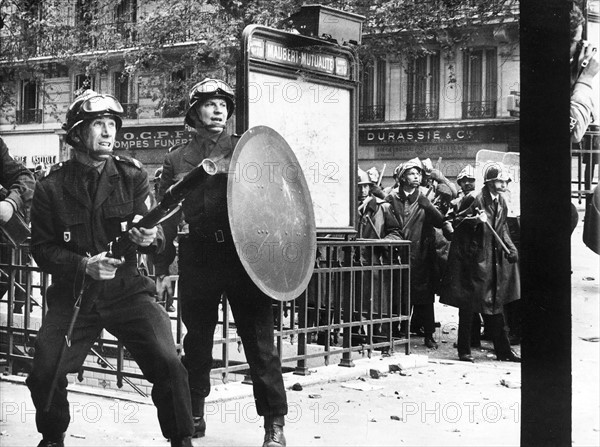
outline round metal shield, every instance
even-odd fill
[[[255,126],[243,134],[233,153],[228,181],[228,216],[233,239],[240,260],[254,283],[268,296],[279,301],[286,301],[300,296],[307,286],[313,271],[316,253],[316,226],[312,201],[306,180],[295,155],[283,137],[267,126]]]

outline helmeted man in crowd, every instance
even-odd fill
[[[448,240],[451,240],[453,231],[451,223],[455,217],[461,203],[465,196],[475,190],[475,181],[476,181],[474,168],[470,165],[466,165],[459,173],[456,180],[459,187],[457,193],[456,198],[450,201],[450,205],[445,218],[444,229],[444,233]]]
[[[234,114],[235,98],[232,88],[220,79],[205,79],[194,86],[189,93],[190,106],[184,121],[197,131],[191,140],[170,150],[164,161],[160,187],[161,194],[178,179],[207,158],[215,161],[220,168],[217,174],[209,177],[203,186],[191,192],[183,205],[183,211],[190,233],[179,241],[179,286],[182,317],[188,331],[183,342],[185,354],[184,362],[189,374],[196,437],[205,436],[204,402],[210,391],[210,371],[212,367],[213,336],[218,319],[218,311],[222,293],[225,293],[232,310],[250,369],[257,412],[264,417],[264,447],[285,446],[286,442],[283,432],[284,418],[288,409],[281,368],[281,363],[274,345],[274,325],[271,299],[259,290],[246,272],[235,250],[229,225],[227,206],[227,184],[232,154],[238,139],[225,131],[226,121]]]
[[[399,223],[394,214],[390,203],[374,195],[379,177],[379,172],[373,167],[366,172],[359,168],[358,173],[358,185],[361,191],[360,196],[364,198],[358,208],[358,237],[365,239],[378,239],[401,240]],[[366,275],[357,275],[357,286],[360,287],[362,300],[362,313],[368,315],[369,310],[378,315],[383,311],[386,317],[385,310],[389,308],[389,302],[391,279],[388,272],[375,271]],[[389,252],[387,248],[376,247],[373,251],[369,247],[360,249],[360,262],[365,265],[389,263]],[[374,335],[379,335],[382,331],[381,326],[375,326]],[[372,294],[374,303],[369,302]],[[383,274],[383,279],[379,276]]]
[[[443,216],[437,208],[433,205],[420,188],[422,180],[422,163],[417,157],[402,164],[398,169],[399,186],[392,191],[385,199],[391,204],[395,216],[401,226],[401,234],[404,239],[411,241],[410,260],[411,265],[410,274],[411,302],[413,309],[413,322],[416,327],[423,327],[424,342],[427,347],[433,349],[437,348],[437,343],[433,337],[435,330],[434,301],[435,281],[435,251],[431,249],[434,245],[435,237],[435,228],[441,228],[443,221]]]
[[[168,314],[156,302],[154,281],[139,273],[135,252],[150,252],[162,248],[162,233],[160,227],[127,229],[132,221],[148,212],[150,201],[150,188],[147,173],[137,160],[113,155],[116,134],[122,124],[123,108],[116,98],[88,90],[69,107],[64,127],[67,132],[66,139],[75,149],[71,160],[54,165],[50,173],[37,183],[31,211],[32,229],[32,253],[41,270],[52,275],[52,284],[46,291],[48,309],[37,337],[32,371],[27,380],[36,409],[37,430],[44,436],[39,446],[61,447],[70,420],[67,396],[67,374],[77,372],[82,365],[91,347],[104,329],[116,337],[133,356],[147,380],[153,384],[152,395],[163,435],[171,440],[171,446],[190,446],[193,427],[187,375],[176,350]],[[110,257],[106,247],[118,237],[128,237],[131,242],[120,260]],[[64,356],[59,355],[68,327],[74,320],[74,328]],[[78,317],[72,321],[75,299],[83,296]],[[58,377],[54,394],[49,402],[54,374]]]
[[[400,227],[398,222],[394,215],[390,204],[384,200],[374,195],[374,190],[377,185],[378,175],[378,171],[373,172],[373,168],[366,172],[359,168],[358,173],[359,180],[358,184],[361,191],[360,196],[362,201],[358,208],[359,216],[358,237],[368,239],[401,239],[400,232]],[[371,175],[368,174],[371,170]]]
[[[506,221],[508,211],[506,202],[502,195],[506,190],[510,178],[503,164],[499,163],[487,168],[484,174],[484,186],[479,194],[468,194],[462,201],[456,217],[453,222],[454,234],[448,259],[448,265],[442,283],[441,303],[459,308],[459,325],[457,347],[460,360],[473,362],[474,358],[471,354],[471,336],[473,313],[482,313],[486,329],[491,336],[498,360],[520,362],[520,358],[511,350],[503,314],[504,304],[520,299],[520,283],[517,265],[518,253],[511,239]]]
[[[475,190],[475,181],[476,181],[474,168],[469,164],[463,168],[460,172],[457,177],[457,183],[460,188],[457,195],[457,200],[462,198],[471,192]]]
[[[457,176],[458,192],[456,198],[451,201],[450,208],[446,214],[443,228],[447,239],[452,240],[454,230],[452,224],[460,207],[461,203],[467,195],[475,191],[475,186],[476,180],[474,167],[469,164],[462,169]],[[479,313],[474,313],[473,316],[470,347],[481,348],[481,318]]]

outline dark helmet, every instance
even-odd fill
[[[486,168],[484,175],[484,183],[498,180],[503,181],[510,182],[511,179],[505,166],[503,163],[496,163]]]
[[[226,83],[217,79],[207,78],[192,87],[189,94],[189,101],[190,105],[185,118],[185,123],[191,127],[195,127],[194,119],[190,113],[198,102],[202,102],[210,98],[222,98],[227,104],[228,120],[232,115],[235,108],[235,96],[232,88]]]
[[[73,130],[84,121],[103,116],[108,116],[114,119],[118,130],[122,127],[122,120],[120,116],[124,111],[120,103],[114,96],[106,94],[100,94],[92,90],[86,90],[83,94],[77,97],[74,102],[70,105],[66,115],[66,121],[61,128],[67,132],[66,139],[68,144],[75,146],[76,144],[72,137]]]
[[[402,177],[403,174],[408,170],[413,168],[418,169],[422,174],[423,170],[423,166],[421,160],[417,157],[414,158],[402,164],[397,168],[398,170],[398,178]]]
[[[457,183],[458,183],[463,179],[469,179],[474,180],[476,179],[475,174],[474,168],[469,164],[470,165],[465,166],[460,172],[457,177]]]

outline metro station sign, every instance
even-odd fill
[[[350,78],[350,63],[347,57],[329,54],[321,51],[312,51],[306,48],[293,48],[281,43],[266,39],[252,38],[249,43],[249,58],[256,60],[263,60],[294,67],[298,67],[309,70],[328,74],[345,78]]]

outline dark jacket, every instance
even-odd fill
[[[434,267],[435,259],[435,228],[440,228],[443,222],[443,215],[432,204],[419,187],[408,197],[401,188],[396,188],[385,198],[391,205],[396,218],[400,224],[402,238],[411,241],[410,256],[411,303],[419,305],[433,302],[435,286],[435,271]]]
[[[54,165],[50,173],[37,183],[32,206],[32,251],[34,258],[42,270],[53,275],[53,282],[62,286],[72,294],[72,284],[83,258],[107,251],[109,243],[119,236],[136,215],[146,215],[151,202],[149,184],[147,174],[138,161],[122,157],[116,156],[107,160],[98,182],[94,202],[89,199],[85,183],[85,166],[73,160]],[[130,270],[136,266],[136,247],[132,246],[125,256],[125,262],[116,272]],[[149,247],[137,247],[140,251],[149,252],[162,248],[162,231],[159,226],[157,240]]]
[[[224,131],[220,134],[210,137],[197,134],[187,143],[174,148],[165,156],[159,189],[159,200],[163,196],[167,189],[207,158],[216,162],[219,168],[219,173],[208,178],[203,188],[196,188],[190,192],[183,204],[183,212],[185,221],[189,224],[190,228],[200,228],[207,234],[220,230],[224,231],[229,229],[227,210],[227,175],[232,154],[238,138],[230,135]]]
[[[484,210],[491,225],[502,239],[511,252],[516,253],[516,249],[510,237],[506,221],[507,215],[507,205],[502,195],[498,195],[498,209],[495,220],[492,216],[492,197],[486,185],[478,195],[472,193],[464,197],[454,221],[454,234],[448,258],[447,268],[442,283],[440,303],[482,314],[500,314],[504,305],[520,298],[520,282],[517,264],[509,264],[501,248],[487,225],[476,221],[477,209]]]
[[[358,234],[358,238],[371,239],[392,239],[401,240],[400,231],[400,226],[396,218],[393,213],[390,203],[374,196],[369,196],[358,208],[359,219]]]
[[[34,176],[22,163],[18,162],[11,157],[8,148],[4,142],[0,137],[0,183],[7,191],[7,196],[0,199],[10,201],[14,205],[16,210],[24,217],[28,217],[28,210],[32,200],[35,183]]]

